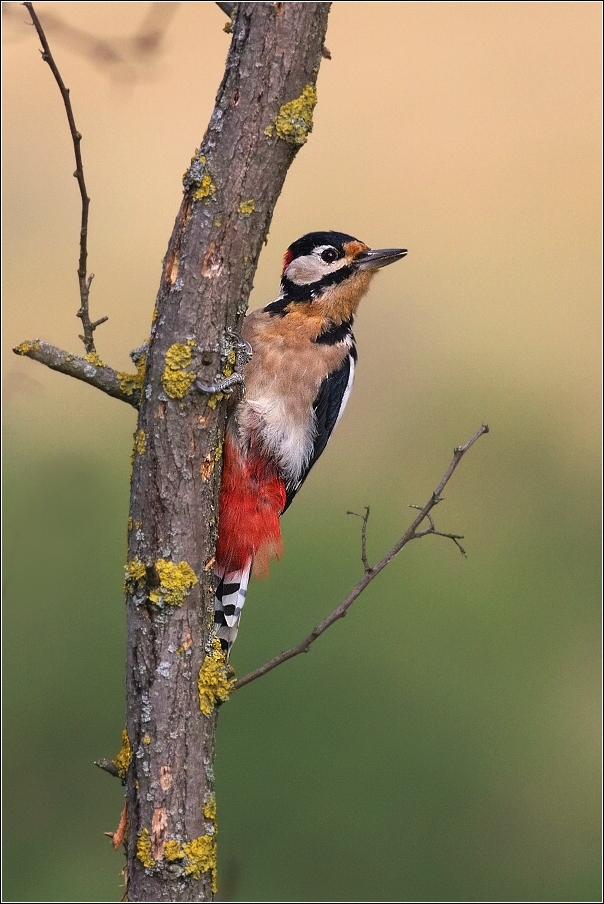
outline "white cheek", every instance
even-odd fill
[[[284,275],[291,281],[299,285],[307,285],[319,281],[327,275],[339,269],[348,263],[345,259],[338,260],[330,264],[327,264],[315,255],[311,254],[306,256],[300,257],[292,261],[286,269]]]

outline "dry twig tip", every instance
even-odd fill
[[[80,307],[76,316],[81,318],[84,336],[80,336],[84,344],[87,354],[95,353],[94,330],[109,318],[104,317],[95,322],[91,321],[89,314],[89,297],[93,274],[87,276],[87,240],[90,199],[86,188],[80,144],[83,137],[76,126],[70,98],[70,92],[63,80],[52,54],[43,28],[31,2],[22,4],[27,8],[43,49],[41,53],[42,60],[48,64],[58,86],[64,103],[74,150],[76,169],[73,174],[78,183],[81,199],[80,246],[77,275],[79,283]]]

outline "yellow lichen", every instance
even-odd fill
[[[149,745],[151,743],[151,739],[149,735],[147,734],[145,734],[142,739],[142,743],[145,745]]]
[[[125,568],[125,588],[126,592],[134,592],[145,579],[146,575],[146,567],[140,559],[136,558],[127,562]]]
[[[145,868],[152,869],[156,864],[156,863],[152,855],[152,847],[150,834],[147,828],[144,828],[138,837],[136,847],[136,856]]]
[[[214,824],[216,821],[217,810],[216,803],[216,799],[214,795],[212,795],[203,807],[202,811],[205,818],[212,821]]]
[[[142,521],[135,521],[129,516],[127,524],[128,533],[131,533],[134,529],[139,530],[142,525]]]
[[[14,353],[23,356],[27,355],[33,350],[38,350],[40,347],[39,342],[36,340],[32,342],[27,341],[20,344],[13,349]]]
[[[215,637],[212,643],[212,652],[206,655],[200,670],[198,680],[198,687],[201,712],[206,715],[210,714],[215,707],[217,702],[225,702],[234,688],[235,680],[228,675],[230,670],[227,664],[225,652],[222,648],[219,640]]]
[[[184,859],[185,854],[180,843],[174,840],[169,840],[164,844],[163,851],[163,855],[165,860],[172,862]]]
[[[130,397],[134,392],[141,390],[143,385],[146,367],[146,354],[142,352],[136,363],[136,368],[137,372],[133,375],[126,372],[118,372],[117,376],[121,390]]]
[[[184,867],[184,874],[198,880],[205,873],[210,873],[213,893],[217,893],[217,847],[215,835],[202,835],[183,845],[178,841],[171,839],[165,842],[163,848],[163,858],[169,862],[174,862],[185,860]]]
[[[223,368],[223,372],[225,376],[231,376],[234,371],[235,366],[237,359],[236,352],[234,349],[230,349],[226,356],[225,364]]]
[[[90,352],[85,355],[85,360],[90,363],[96,366],[101,367],[105,367],[105,366],[97,352]]]
[[[238,213],[243,216],[248,216],[255,211],[255,203],[253,199],[241,202],[238,207]]]
[[[231,376],[234,372],[237,359],[235,349],[230,349],[226,356],[222,372],[225,377]],[[223,392],[218,392],[209,396],[206,405],[212,409],[215,409],[219,401],[228,396]]]
[[[189,563],[182,561],[176,564],[164,559],[159,559],[155,566],[161,584],[151,592],[149,597],[151,602],[157,605],[165,605],[178,606],[182,605],[191,588],[199,581]]]
[[[118,775],[122,782],[126,781],[127,774],[132,758],[132,748],[125,728],[122,733],[122,742],[120,750],[113,762],[113,763],[117,770]]]
[[[145,431],[141,429],[135,435],[134,448],[135,452],[142,456],[146,452],[146,436]]]
[[[184,175],[183,180],[186,189],[190,190],[193,189],[193,198],[197,200],[202,200],[208,203],[216,193],[217,187],[210,171],[208,167],[207,158],[196,151],[191,161],[190,167]]]
[[[165,368],[162,377],[162,383],[165,393],[171,398],[182,399],[195,379],[195,374],[184,369],[190,365],[192,358],[191,348],[195,346],[195,340],[190,339],[185,343],[175,343],[168,349],[165,359]]]
[[[193,194],[193,197],[197,200],[209,199],[216,193],[217,187],[209,172],[206,172],[202,177],[198,187]]]
[[[298,98],[282,105],[270,126],[263,131],[267,137],[275,136],[289,143],[300,147],[306,142],[308,134],[312,129],[312,121],[313,111],[317,101],[316,89],[311,85],[307,85]]]
[[[213,893],[217,893],[217,850],[216,837],[211,835],[202,835],[192,840],[190,843],[183,845],[183,851],[188,862],[185,865],[185,875],[198,879],[205,873],[210,873]]]
[[[219,461],[222,457],[223,453],[223,444],[222,442],[218,444],[214,453],[214,457],[215,461]]]

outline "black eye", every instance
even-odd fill
[[[332,263],[338,259],[340,255],[338,251],[334,247],[330,247],[323,250],[320,256],[322,260],[326,263]]]

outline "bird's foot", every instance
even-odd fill
[[[226,330],[228,337],[232,339],[234,344],[229,353],[234,353],[235,360],[232,362],[233,372],[230,374],[219,378],[212,383],[203,383],[201,380],[197,379],[194,384],[199,390],[205,393],[212,394],[221,392],[227,394],[232,393],[235,385],[244,385],[244,381],[243,368],[251,358],[253,353],[251,344],[238,334],[231,330]]]
[[[212,383],[202,383],[198,378],[193,385],[201,391],[208,394],[213,394],[221,392],[227,394],[232,393],[235,385],[239,385],[244,383],[244,378],[242,373],[233,373],[232,375],[219,379]]]

